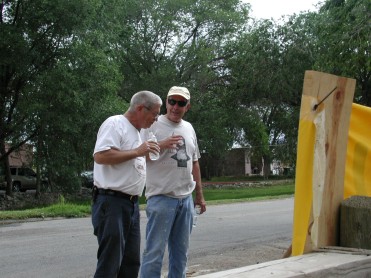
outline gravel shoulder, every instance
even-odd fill
[[[193,277],[206,274],[252,265],[274,260],[282,259],[291,243],[291,238],[286,238],[278,241],[270,242],[265,242],[258,245],[250,246],[247,244],[227,248],[221,253],[197,254],[189,258],[187,277]]]

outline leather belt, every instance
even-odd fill
[[[109,189],[105,189],[97,188],[97,193],[102,195],[106,195],[118,197],[128,199],[133,202],[136,202],[138,200],[138,196],[136,195],[131,195],[121,192]]]

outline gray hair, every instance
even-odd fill
[[[139,91],[132,96],[130,104],[129,111],[133,112],[138,105],[143,105],[149,109],[150,109],[157,104],[162,105],[162,99],[157,95],[152,92],[148,91]]]

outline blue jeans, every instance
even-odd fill
[[[187,259],[190,235],[192,230],[193,215],[194,207],[192,196],[181,199],[172,198],[161,195],[148,198],[146,212],[148,220],[146,231],[146,246],[143,254],[140,278],[157,278],[161,277],[161,271],[164,253],[166,248],[166,244],[168,244],[169,260],[169,268],[168,278],[186,278],[186,273]]]
[[[94,277],[98,277],[111,278],[111,277],[134,278],[138,277],[140,265],[140,229],[139,206],[138,201],[134,202],[120,197],[105,195],[98,195],[92,207],[92,222],[94,229],[94,233],[97,237],[99,246],[97,254],[98,263]]]

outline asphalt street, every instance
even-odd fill
[[[293,208],[293,198],[248,202],[223,205],[216,205],[208,206],[206,213],[200,216],[192,234],[189,256],[189,267],[188,276],[193,277],[200,274],[208,273],[280,258],[290,244],[292,230]],[[90,218],[79,218],[77,219],[58,219],[4,224],[0,225],[0,266],[2,278],[19,278],[46,277],[55,278],[63,277],[78,278],[93,277],[96,261],[97,242],[92,230]],[[141,211],[142,239],[142,249],[145,241],[144,234],[146,221],[145,212]],[[166,265],[167,259],[165,259],[163,273],[166,273]]]

